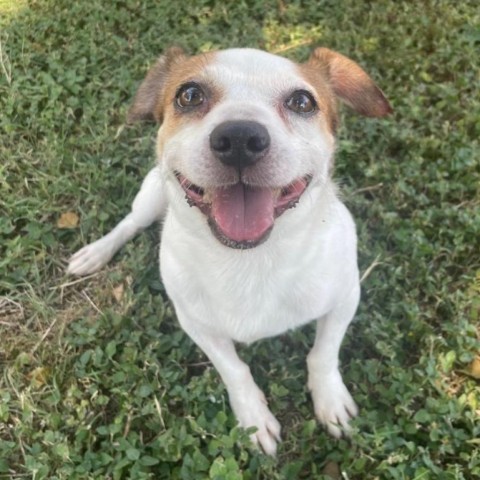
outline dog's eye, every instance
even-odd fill
[[[311,114],[317,110],[317,105],[312,95],[306,91],[300,90],[294,92],[285,102],[285,106],[290,110],[297,113],[302,114]]]
[[[183,108],[190,107],[197,107],[204,103],[205,97],[204,93],[201,88],[197,84],[189,83],[181,87],[177,93],[176,98],[176,102],[178,106]]]

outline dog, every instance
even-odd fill
[[[359,303],[360,289],[356,253],[356,229],[349,211],[339,199],[332,175],[336,132],[338,125],[337,98],[345,102],[356,112],[367,117],[384,117],[393,111],[382,91],[356,62],[327,48],[316,48],[304,64],[256,49],[231,49],[191,56],[178,48],[171,48],[155,63],[140,86],[128,114],[128,122],[154,121],[159,124],[156,146],[157,162],[145,179],[129,213],[109,234],[78,251],[69,261],[68,273],[85,276],[105,265],[123,244],[155,221],[163,219],[160,259],[161,276],[181,326],[212,362],[226,386],[231,406],[241,427],[257,427],[251,437],[267,454],[275,455],[281,429],[246,364],[238,357],[234,342],[249,343],[293,329],[315,320],[318,325],[313,347],[307,357],[308,381],[316,417],[335,438],[350,432],[349,420],[359,412],[339,373],[339,347]]]

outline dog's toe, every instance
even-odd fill
[[[265,397],[258,387],[254,386],[252,390],[243,392],[243,395],[230,396],[230,401],[240,426],[244,428],[254,427],[258,428],[250,437],[253,443],[260,446],[263,451],[268,455],[275,456],[278,444],[281,440],[280,436],[281,428],[280,424],[268,407]]]
[[[275,456],[277,449],[277,442],[275,438],[271,435],[269,431],[263,430],[265,431],[259,431],[252,435],[252,441],[260,446],[264,453],[271,456]]]
[[[79,276],[86,275],[93,273],[105,265],[112,258],[112,253],[107,243],[103,242],[101,239],[84,247],[78,251],[70,258],[68,268],[66,273]]]
[[[351,432],[351,427],[348,422],[358,414],[358,408],[343,382],[338,371],[333,374],[327,375],[317,378],[310,378],[309,385],[311,392],[314,405],[315,415],[333,437],[338,438],[345,436],[349,436]]]
[[[276,456],[277,446],[280,441],[280,434],[281,428],[279,423],[269,410],[268,413],[264,414],[261,418],[257,418],[256,421],[257,431],[251,435],[251,439],[254,444],[259,445],[265,454],[272,456]]]

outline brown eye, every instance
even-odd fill
[[[301,114],[311,114],[317,110],[317,105],[312,95],[305,91],[300,90],[296,91],[286,100],[285,105],[288,109],[296,113]]]
[[[176,102],[178,106],[184,108],[193,107],[197,107],[204,103],[205,97],[204,93],[200,87],[195,84],[190,83],[181,87],[177,93],[176,98]]]

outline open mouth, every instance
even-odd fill
[[[204,189],[194,184],[178,172],[174,173],[186,195],[186,199],[190,206],[196,206],[206,215],[210,227],[215,235],[223,244],[232,248],[246,249],[255,247],[267,239],[273,227],[275,219],[287,210],[295,206],[311,181],[310,175],[298,179],[283,188],[259,187],[252,187],[241,182],[228,186],[208,189]]]

